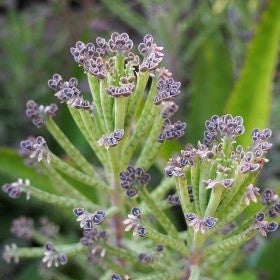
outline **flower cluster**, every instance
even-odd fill
[[[105,212],[103,210],[99,210],[93,213],[91,213],[82,208],[75,208],[73,211],[73,212],[77,217],[77,221],[80,222],[80,227],[85,230],[89,230],[93,229],[94,225],[98,225],[102,223],[104,220],[106,216]]]
[[[41,162],[43,159],[47,161],[47,163],[50,163],[51,159],[49,150],[46,141],[42,136],[37,136],[39,137],[28,137],[27,139],[20,142],[20,149],[19,151],[20,155],[31,160],[31,163],[37,162]]]
[[[183,136],[185,132],[184,131],[186,128],[187,124],[183,122],[179,121],[178,121],[173,124],[171,122],[169,119],[165,119],[162,129],[162,131],[159,135],[158,138],[158,142],[162,143],[163,142],[166,140],[169,140],[182,137]]]
[[[180,205],[180,200],[178,195],[168,195],[167,200],[169,204],[177,206],[178,205]]]
[[[120,180],[121,187],[127,190],[126,191],[127,196],[132,197],[136,195],[138,191],[136,187],[139,185],[143,186],[147,184],[151,181],[151,178],[149,174],[144,172],[145,171],[141,168],[130,165],[128,165],[125,171],[120,172],[119,176]]]
[[[165,79],[161,78],[158,83],[157,88],[157,94],[155,98],[154,103],[157,105],[162,103],[166,101],[169,101],[173,99],[180,94],[180,90],[181,84],[180,82],[175,82],[173,78],[169,78]]]
[[[205,217],[201,219],[200,219],[193,213],[187,213],[186,215],[185,213],[185,218],[189,226],[194,227],[194,231],[196,232],[201,231],[201,233],[205,233],[205,231],[213,228],[216,224],[218,220],[217,218],[209,217]]]
[[[45,118],[48,117],[54,117],[58,109],[58,106],[54,103],[47,106],[42,105],[38,105],[35,101],[31,100],[29,100],[26,104],[26,116],[31,119],[33,124],[37,127],[40,128],[44,123]]]
[[[123,139],[124,133],[124,129],[116,129],[115,131],[106,136],[102,136],[97,142],[100,146],[104,146],[106,149],[114,147]]]
[[[76,78],[70,78],[69,81],[64,81],[61,76],[62,75],[56,74],[54,74],[52,78],[48,82],[48,86],[52,89],[56,91],[55,95],[62,103],[65,102],[70,105],[78,109],[92,110],[92,105],[89,101],[85,100],[84,101],[80,91],[77,87],[78,86],[78,82]]]
[[[153,37],[149,34],[145,36],[144,35],[143,42],[139,44],[138,49],[140,53],[143,57],[143,60],[139,68],[141,72],[144,72],[148,70],[155,70],[163,59],[164,54],[162,53],[163,47],[158,46],[154,41]]]
[[[244,133],[243,119],[240,116],[234,117],[229,114],[220,117],[216,115],[214,116],[209,120],[205,122],[206,131],[204,133],[204,141],[205,145],[210,146],[211,146],[217,141],[218,141],[223,138],[227,138],[234,139]]]
[[[252,201],[256,203],[257,201],[257,196],[261,195],[260,194],[260,189],[257,187],[255,187],[251,184],[247,186],[247,190],[244,196],[244,201],[246,205],[249,205],[251,201]]]
[[[188,166],[192,166],[194,164],[197,152],[196,149],[191,146],[187,146],[184,148],[186,149],[181,151],[180,155],[174,155],[169,161],[166,167],[165,168],[165,172],[168,177],[178,176],[182,176],[184,167]]]
[[[114,280],[139,278],[152,279],[184,279],[191,275],[192,279],[213,278],[212,268],[231,260],[232,253],[251,252],[256,247],[254,241],[259,231],[263,237],[279,228],[276,220],[280,215],[280,201],[278,195],[272,190],[254,186],[254,181],[267,160],[267,154],[272,146],[270,129],[254,129],[252,133],[252,143],[247,149],[237,144],[237,137],[244,133],[243,119],[239,116],[226,115],[213,117],[205,123],[204,141],[194,146],[188,144],[179,153],[172,156],[164,169],[167,178],[155,178],[154,182],[160,181],[159,185],[152,188],[144,187],[152,181],[148,169],[153,166],[161,169],[163,163],[158,154],[163,142],[184,135],[187,123],[172,120],[179,107],[173,100],[180,94],[181,83],[174,80],[170,71],[160,66],[164,56],[162,47],[158,46],[151,35],[146,35],[138,47],[140,56],[133,52],[133,43],[127,34],[114,32],[108,40],[98,37],[94,43],[77,42],[70,50],[74,59],[85,72],[91,93],[90,101],[84,100],[76,79],[63,80],[59,74],[55,74],[48,82],[49,87],[55,91],[55,95],[61,103],[65,103],[73,119],[96,158],[85,156],[71,142],[52,118],[57,110],[57,105],[39,105],[30,99],[26,106],[26,114],[37,127],[44,123],[51,134],[65,152],[65,156],[61,159],[51,152],[42,136],[28,137],[20,143],[20,153],[32,167],[37,167],[47,180],[41,184],[54,183],[62,188],[40,188],[23,179],[3,186],[3,190],[12,198],[18,198],[22,192],[46,203],[72,209],[81,229],[81,234],[76,243],[68,244],[68,239],[57,235],[59,227],[45,218],[41,219],[37,228],[31,218],[21,217],[12,223],[11,232],[18,237],[32,240],[42,245],[48,240],[62,243],[56,246],[48,242],[45,247],[19,248],[14,245],[6,246],[3,257],[7,261],[14,259],[17,263],[19,258],[41,256],[46,267],[65,265],[68,257],[87,252],[87,261],[97,267],[85,271],[85,277],[91,279],[108,279],[108,273],[104,273],[104,269],[118,272],[110,277]],[[171,208],[169,204],[180,207],[186,221],[185,230],[179,231],[168,212]],[[245,220],[242,214],[247,207],[256,216]],[[82,260],[77,258],[75,264],[80,267]],[[125,194],[120,189],[124,189],[128,198],[124,199]],[[142,264],[149,266],[145,271]],[[160,172],[152,170],[159,177]],[[133,237],[125,232],[131,231]],[[136,242],[133,238],[140,237]]]
[[[43,263],[46,263],[47,267],[51,267],[53,264],[56,268],[57,267],[60,265],[65,265],[68,261],[67,256],[64,254],[57,251],[52,243],[46,243],[45,245],[45,249],[44,256],[42,260]]]
[[[262,236],[266,237],[269,232],[273,232],[273,231],[277,230],[278,226],[278,223],[274,222],[271,222],[265,221],[265,214],[261,212],[257,214],[256,213],[255,220],[254,228],[259,230]]]
[[[118,98],[121,97],[127,97],[131,95],[134,92],[135,86],[134,84],[126,84],[118,87],[116,86],[112,86],[108,87],[107,92],[110,96]]]
[[[110,51],[118,53],[125,53],[129,52],[132,48],[133,46],[133,42],[129,37],[127,33],[124,33],[120,34],[116,32],[113,32],[110,39],[108,42],[108,44]]]
[[[16,244],[14,243],[10,244],[12,245],[5,245],[3,255],[3,259],[8,263],[10,263],[13,259],[15,264],[19,262],[19,258],[17,254],[17,250],[18,248]]]
[[[26,198],[28,199],[30,198],[30,194],[28,190],[28,186],[30,185],[30,181],[28,179],[22,180],[24,179],[19,179],[16,181],[11,183],[7,183],[2,186],[2,190],[6,193],[7,193],[10,198],[15,199],[19,197],[24,190],[26,193]]]
[[[220,186],[225,188],[229,188],[233,185],[234,181],[234,179],[232,178],[230,179],[226,178],[228,179],[217,180],[207,179],[209,180],[204,180],[204,184],[207,190],[208,189],[214,188]]]
[[[146,235],[146,229],[141,223],[141,212],[139,208],[134,207],[134,208],[131,209],[131,213],[127,216],[129,217],[122,222],[126,225],[125,230],[126,231],[130,231],[132,228],[133,230],[133,236],[138,236],[142,237]]]
[[[13,220],[10,231],[11,231],[12,234],[19,238],[25,239],[26,240],[30,240],[32,237],[32,230],[34,230],[34,223],[32,218],[22,216],[18,218],[14,220]]]
[[[59,231],[59,226],[54,223],[51,221],[46,217],[41,217],[39,220],[39,226],[38,231],[45,236],[50,237],[54,237]]]

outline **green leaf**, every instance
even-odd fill
[[[224,112],[243,116],[246,129],[250,131],[256,127],[263,128],[267,126],[269,119],[271,108],[271,102],[272,82],[275,69],[277,63],[277,59],[279,47],[280,31],[280,0],[271,0],[267,9],[264,13],[255,33],[255,37],[250,44],[247,53],[243,69],[239,79],[229,99]],[[244,145],[248,145],[250,141],[250,134],[246,133],[240,137],[240,143]]]
[[[189,129],[187,132],[187,139],[195,143],[199,139],[200,139],[203,133],[205,120],[209,119],[214,114],[218,114],[222,113],[225,104],[233,85],[233,81],[232,66],[229,54],[219,29],[216,29],[203,44],[198,50],[194,59],[194,67],[191,76],[191,101],[189,119]],[[214,24],[210,22],[209,24]]]
[[[2,173],[9,176],[10,177],[15,180],[18,178],[24,178],[22,179],[28,178],[32,183],[33,184],[37,186],[41,189],[47,191],[52,191],[52,185],[49,179],[49,178],[42,174],[37,173],[34,169],[29,167],[24,164],[23,159],[19,156],[15,150],[8,148],[1,147],[0,150],[0,173]]]
[[[107,0],[102,0],[103,5],[112,13],[116,16],[122,21],[127,24],[141,34],[145,34],[148,30],[147,22],[145,21],[143,17],[134,10],[133,9],[132,5],[133,1],[129,2],[121,0],[113,0],[115,1]]]

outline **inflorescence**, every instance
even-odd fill
[[[257,233],[265,237],[279,227],[277,221],[280,215],[280,199],[274,191],[256,186],[256,179],[267,160],[267,154],[272,146],[270,129],[254,129],[251,134],[252,142],[248,149],[238,144],[238,138],[245,130],[242,117],[229,115],[216,116],[205,122],[204,140],[194,145],[187,144],[179,153],[172,156],[162,171],[166,175],[157,187],[151,186],[153,182],[147,170],[155,163],[157,167],[161,166],[159,150],[165,141],[181,138],[185,133],[187,123],[172,120],[179,107],[174,100],[181,92],[181,83],[174,80],[171,72],[160,65],[164,58],[163,47],[159,46],[151,35],[146,35],[138,46],[139,55],[133,52],[134,43],[127,34],[114,32],[109,40],[97,36],[95,43],[77,42],[70,50],[75,61],[87,75],[92,100],[85,100],[76,78],[64,79],[58,74],[54,74],[47,84],[55,92],[54,96],[69,109],[71,115],[96,157],[91,163],[71,142],[56,123],[53,117],[60,112],[56,103],[45,106],[29,100],[26,105],[26,115],[36,127],[40,128],[44,125],[67,154],[66,161],[53,154],[42,136],[29,136],[19,144],[19,154],[25,159],[25,163],[33,167],[47,178],[52,187],[41,189],[27,179],[19,179],[15,182],[3,185],[3,190],[10,198],[18,198],[23,192],[46,203],[72,209],[82,233],[76,244],[61,244],[68,241],[58,234],[59,227],[45,218],[40,219],[38,227],[31,218],[21,217],[13,221],[11,231],[16,237],[34,241],[42,246],[29,249],[18,247],[14,244],[6,245],[3,255],[5,260],[18,262],[21,257],[41,256],[47,267],[65,265],[73,257],[80,264],[79,254],[87,252],[87,261],[101,269],[85,271],[89,279],[141,279],[147,275],[148,279],[187,279],[189,272],[195,280],[202,276],[211,277],[219,265],[225,261],[230,262],[233,253],[246,255],[255,251],[259,242]],[[172,206],[181,207],[186,224],[186,230],[179,232],[176,225],[166,213]],[[253,204],[256,209],[253,217],[249,216],[245,219],[242,212]],[[73,181],[81,183],[82,188],[77,188]],[[116,272],[110,275],[101,273],[105,271]],[[136,240],[132,237],[141,237]]]

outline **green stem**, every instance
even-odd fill
[[[88,77],[88,81],[94,104],[95,104],[95,108],[97,112],[97,115],[99,120],[103,126],[101,129],[101,130],[104,134],[104,127],[105,123],[104,121],[104,117],[102,113],[102,109],[101,104],[100,95],[99,80],[95,77],[88,73],[87,75]]]
[[[108,95],[107,90],[107,85],[108,87],[107,81],[108,80],[104,79],[100,81],[100,95],[102,110],[105,122],[107,134],[113,131],[113,118],[112,114],[113,114],[112,110],[113,98]]]
[[[183,242],[179,239],[175,239],[171,237],[167,236],[156,231],[150,227],[146,224],[144,224],[145,227],[147,231],[147,233],[146,237],[154,241],[158,244],[162,244],[163,245],[171,248],[177,251],[182,254],[182,255],[187,257],[189,253],[189,251],[188,249]]]
[[[190,275],[189,280],[200,280],[200,269],[198,265],[191,265],[190,270]]]
[[[199,182],[199,198],[200,210],[202,214],[205,212],[207,205],[207,190],[205,186],[203,181],[209,179],[209,172],[211,168],[211,161],[204,160],[201,165],[200,175]]]
[[[249,240],[256,234],[257,230],[250,227],[250,228],[239,234],[220,241],[212,245],[205,249],[204,253],[205,257],[206,257],[215,253],[224,251],[228,249],[237,247]]]
[[[98,190],[108,192],[109,188],[106,184],[99,180],[96,180],[95,178],[83,173],[69,165],[53,154],[51,154],[51,164],[56,168],[62,172],[70,177],[79,181]]]
[[[86,173],[90,175],[96,175],[95,171],[93,167],[75,147],[68,139],[65,135],[53,120],[52,118],[49,118],[45,123],[48,130],[52,135],[55,139],[66,152],[75,163]]]
[[[201,163],[200,159],[197,159],[193,166],[191,168],[191,183],[194,199],[194,205],[195,211],[199,216],[201,215],[200,211],[199,202],[199,185],[200,171],[200,167]]]
[[[24,191],[28,192],[30,191],[32,197],[34,197],[39,200],[46,203],[62,207],[72,208],[83,207],[89,210],[98,210],[102,208],[101,206],[93,204],[93,203],[87,201],[70,198],[66,196],[62,196],[54,194],[49,193],[32,186],[28,186],[28,188]]]
[[[123,150],[122,157],[124,158],[124,162],[129,162],[133,153],[135,150],[139,142],[146,131],[147,128],[150,127],[150,123],[154,118],[159,111],[160,110],[159,106],[155,106],[153,102],[157,92],[157,79],[154,78],[151,86],[150,91],[143,110],[139,119],[135,130],[130,140],[124,148]]]
[[[136,166],[143,168],[144,170],[148,170],[153,163],[155,159],[159,149],[161,145],[162,144],[157,141],[158,140],[158,136],[162,128],[163,120],[163,119],[160,113],[156,118],[154,122],[154,124],[151,130],[150,134],[148,138],[145,142],[143,148],[139,157],[136,163]]]
[[[207,207],[205,211],[205,216],[213,216],[215,213],[218,207],[221,200],[223,191],[223,187],[221,186],[216,186],[212,189],[209,201]]]
[[[182,209],[184,214],[192,212],[193,208],[193,206],[190,200],[187,188],[187,181],[185,177],[181,176],[177,178],[177,185],[176,183],[177,192],[179,196],[181,204]]]
[[[209,199],[207,207],[205,211],[205,216],[213,216],[215,213],[221,201],[224,188],[223,186],[217,185],[219,186],[214,186],[211,191],[210,199]],[[216,179],[217,180],[219,181],[223,179],[224,178],[224,174],[222,173],[218,173]]]
[[[139,194],[141,198],[146,204],[150,210],[152,214],[156,217],[160,224],[161,224],[168,234],[169,234],[174,238],[178,238],[178,232],[175,226],[174,225],[161,209],[158,206],[148,192],[144,187],[139,190]]]
[[[159,200],[163,199],[170,190],[175,186],[175,182],[174,178],[163,178],[163,179],[160,183],[151,193],[152,198],[155,199]]]
[[[120,96],[122,97],[114,98],[114,102],[115,106],[114,108],[115,114],[115,130],[124,128],[124,125],[126,113],[126,109],[127,97],[126,97]]]
[[[89,143],[99,160],[102,164],[105,162],[106,162],[106,156],[105,158],[104,147],[102,151],[102,149],[97,143],[98,139],[98,135],[96,134],[97,128],[93,125],[95,124],[92,120],[90,116],[88,111],[83,110],[79,110],[80,115],[86,129],[88,133],[90,143]]]
[[[69,195],[76,199],[81,199],[86,201],[90,201],[87,198],[72,185],[63,178],[52,166],[45,162],[42,163],[47,172],[49,177],[53,180],[56,186],[58,186],[58,188],[56,188],[56,191],[64,195]]]
[[[40,257],[44,255],[45,249],[44,247],[41,247],[37,248],[18,248],[13,252],[15,256],[23,258],[31,258]],[[67,255],[67,256],[71,256],[83,251],[87,249],[87,248],[80,243],[73,243],[75,244],[65,245],[59,245],[55,247],[57,251],[58,251]]]
[[[126,128],[131,122],[136,113],[137,112],[141,102],[141,98],[143,97],[145,90],[149,77],[149,72],[147,71],[143,73],[142,72],[138,73],[136,86],[135,91],[131,97],[130,96],[128,106],[126,120],[125,124]]]

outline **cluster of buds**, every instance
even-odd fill
[[[2,186],[2,190],[6,193],[7,193],[10,198],[15,199],[19,197],[24,190],[26,193],[26,195],[27,201],[30,197],[30,193],[28,190],[29,184],[30,186],[30,182],[28,179],[22,180],[24,179],[19,179],[16,181],[11,183],[7,183]]]
[[[132,228],[133,230],[133,236],[138,236],[142,237],[146,235],[146,230],[145,226],[141,224],[141,212],[139,208],[134,207],[134,208],[131,209],[131,213],[129,214],[128,215],[127,220],[126,218],[123,222],[124,225],[125,223],[125,231],[130,231]]]
[[[57,251],[52,243],[46,243],[45,245],[45,249],[44,256],[42,260],[43,263],[46,263],[47,267],[51,267],[53,264],[56,268],[57,267],[60,265],[65,265],[68,261],[67,256],[64,254]]]
[[[37,127],[40,128],[44,123],[44,119],[45,121],[46,117],[54,117],[58,109],[58,106],[54,103],[47,106],[42,105],[38,105],[35,101],[31,100],[29,100],[26,104],[26,116],[31,119],[33,124]]]
[[[227,138],[234,139],[238,136],[244,133],[243,119],[240,116],[234,117],[229,114],[220,117],[216,115],[214,116],[209,120],[205,122],[206,131],[204,133],[204,141],[205,145],[210,146],[211,146],[217,141],[218,141],[223,138]]]
[[[94,226],[97,225],[101,224],[104,220],[106,216],[105,212],[103,210],[99,210],[93,213],[91,213],[82,208],[75,208],[73,211],[74,215],[77,216],[77,221],[80,222],[80,227],[85,230],[89,230],[93,229]]]
[[[266,237],[269,232],[273,232],[273,231],[277,230],[278,226],[278,223],[274,222],[271,222],[265,221],[265,214],[261,212],[257,214],[256,213],[255,220],[254,228],[258,229],[262,236]]]
[[[44,158],[49,164],[51,160],[51,159],[49,150],[45,139],[41,136],[36,137],[36,138],[31,136],[27,138],[27,139],[20,142],[20,147],[19,151],[20,155],[24,157],[29,159],[31,164],[35,162],[41,162]]]
[[[230,188],[233,184],[234,183],[234,179],[232,178],[228,179],[227,177],[226,179],[218,180],[211,180],[213,179],[204,180],[204,184],[206,188],[206,189],[210,189],[220,186],[226,188]]]
[[[89,101],[85,100],[84,101],[80,91],[77,87],[78,86],[78,82],[76,78],[70,78],[69,81],[64,81],[61,76],[62,75],[56,74],[54,74],[52,78],[48,82],[48,86],[56,92],[55,95],[62,103],[65,102],[70,105],[78,109],[92,110],[92,105]]]
[[[164,250],[164,246],[160,245],[158,245],[153,252],[149,253],[140,253],[138,256],[139,261],[142,263],[146,264],[150,264],[154,262],[156,262],[155,261],[163,251]]]
[[[180,200],[178,195],[168,195],[167,199],[168,203],[175,206],[180,205]]]
[[[13,220],[10,231],[15,236],[22,239],[29,240],[32,238],[32,230],[34,230],[34,222],[32,218],[22,216],[18,218],[17,219]]]
[[[201,219],[200,219],[193,213],[187,213],[186,215],[185,213],[185,218],[189,226],[194,227],[194,231],[196,232],[201,231],[201,233],[205,233],[205,231],[213,228],[216,224],[218,220],[217,218],[209,217],[205,217]]]
[[[91,229],[84,229],[83,232],[83,236],[80,240],[81,243],[86,246],[93,245],[101,241],[106,241],[108,238],[108,233],[105,231],[100,231],[95,227]]]
[[[118,143],[123,139],[124,133],[124,129],[117,129],[112,133],[106,136],[103,136],[97,141],[98,145],[103,146],[107,149],[110,148],[117,146]]]
[[[166,167],[165,168],[165,172],[168,177],[171,177],[176,176],[174,177],[182,176],[184,167],[188,166],[192,166],[194,163],[197,152],[197,150],[196,149],[192,147],[187,145],[184,150],[180,151],[180,155],[174,155],[169,161]]]
[[[165,79],[161,78],[158,83],[157,88],[157,94],[155,98],[154,103],[157,105],[162,103],[166,101],[169,101],[173,99],[180,94],[180,90],[181,84],[180,82],[175,82],[173,78],[169,78]]]
[[[119,176],[120,180],[121,187],[125,189],[126,189],[126,193],[128,197],[134,197],[137,193],[138,192],[136,187],[139,185],[142,186],[147,185],[151,180],[151,176],[147,173],[145,173],[143,169],[138,167],[135,167],[131,165],[128,165],[125,171],[120,172]]]
[[[144,41],[139,44],[138,48],[139,52],[143,57],[143,61],[139,67],[140,71],[144,72],[148,70],[155,70],[163,59],[164,54],[162,53],[163,47],[157,46],[152,36],[148,34],[149,35],[144,36],[143,40]]]
[[[54,237],[59,231],[59,226],[54,223],[51,221],[46,217],[41,217],[39,220],[39,226],[38,231],[45,236],[50,237]]]
[[[166,140],[169,140],[179,138],[183,136],[185,132],[184,131],[186,128],[187,124],[183,122],[179,121],[178,121],[173,124],[171,123],[170,119],[165,119],[162,129],[162,131],[159,135],[158,138],[158,142],[162,143],[163,142]]]
[[[124,96],[122,97],[127,97],[131,95],[134,92],[135,86],[134,84],[126,84],[118,87],[116,86],[112,86],[108,87],[107,92],[110,96],[118,98],[119,97]]]

